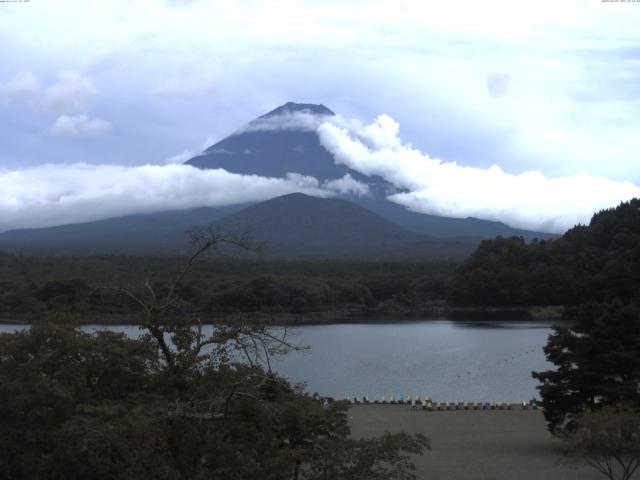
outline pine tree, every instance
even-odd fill
[[[538,388],[542,398],[542,407],[551,432],[572,432],[576,426],[575,417],[586,411],[598,410],[602,407],[611,405],[621,407],[640,408],[640,394],[638,390],[640,383],[640,307],[632,305],[623,305],[619,300],[606,304],[591,304],[578,309],[576,322],[570,327],[556,327],[544,350],[548,360],[556,366],[556,370],[532,373],[541,383]]]

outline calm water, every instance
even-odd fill
[[[431,395],[435,401],[523,401],[536,396],[535,382],[531,377],[531,371],[551,368],[543,356],[542,348],[550,331],[550,323],[530,322],[455,322],[443,320],[386,324],[349,324],[294,327],[287,329],[294,337],[296,343],[311,346],[310,351],[293,353],[272,362],[273,368],[294,382],[306,382],[308,391],[336,397],[395,395]],[[139,329],[132,326],[109,327],[136,337]],[[0,331],[13,331],[21,326],[1,325]],[[102,327],[92,326],[87,328],[93,330]]]

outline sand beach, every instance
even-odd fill
[[[435,411],[413,410],[408,405],[353,405],[349,412],[353,437],[362,438],[379,435],[387,431],[394,432],[405,431],[411,433],[421,432],[430,438],[433,449],[415,459],[420,479],[439,480],[600,480],[604,477],[592,468],[571,466],[562,452],[562,443],[547,432],[543,416],[539,410],[481,410]]]

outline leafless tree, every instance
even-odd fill
[[[198,311],[178,294],[179,287],[196,263],[211,255],[227,255],[239,252],[260,253],[266,245],[255,240],[248,231],[226,232],[210,226],[192,228],[187,232],[191,241],[191,252],[181,269],[177,272],[166,288],[157,289],[147,274],[142,289],[137,291],[122,287],[101,287],[101,290],[110,290],[131,300],[140,309],[139,324],[151,341],[156,344],[169,371],[182,372],[197,365],[205,359],[225,361],[231,356],[241,354],[252,368],[257,360],[265,360],[267,371],[271,370],[271,356],[303,348],[293,343],[286,328],[275,328],[249,320],[245,315],[230,316],[224,322],[213,325],[211,334],[204,335],[203,324]]]

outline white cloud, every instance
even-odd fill
[[[221,169],[203,170],[186,165],[149,165],[133,167],[79,164],[49,165],[13,171],[0,171],[0,231],[18,228],[40,227],[88,221],[136,213],[143,213],[206,206],[218,206],[259,201],[294,192],[301,192],[317,196],[330,196],[336,193],[335,188],[322,186],[315,178],[292,174],[283,179],[246,175],[233,174]]]
[[[90,98],[97,94],[97,90],[92,81],[85,76],[73,71],[63,71],[58,74],[57,81],[49,86],[44,93],[46,105],[54,111],[67,112],[84,111]]]
[[[347,173],[341,178],[326,180],[321,183],[314,177],[292,172],[288,172],[285,177],[286,180],[295,184],[302,188],[312,191],[317,191],[322,192],[322,195],[329,195],[336,194],[360,196],[365,196],[369,194],[369,186],[354,179]]]
[[[0,99],[7,99],[14,102],[27,103],[32,103],[39,106],[43,106],[56,112],[67,112],[85,111],[89,100],[98,93],[92,81],[87,77],[75,71],[65,71],[59,72],[55,82],[43,87],[38,77],[31,71],[21,70],[13,77],[4,83],[0,83]]]
[[[286,181],[290,182],[302,188],[307,189],[319,189],[320,185],[319,181],[314,177],[292,172],[288,172],[285,177]]]
[[[188,148],[177,154],[165,159],[165,164],[181,164],[194,157],[199,155],[210,146],[215,142],[212,136],[208,136],[200,145],[199,149],[192,149]],[[219,153],[225,153],[224,149],[219,149],[224,151]]]
[[[37,77],[30,71],[20,71],[12,78],[4,83],[0,83],[0,100],[4,99],[12,102],[27,103],[33,101],[40,95],[41,89],[40,83]]]
[[[198,153],[188,149],[182,150],[182,152],[170,157],[165,160],[165,164],[182,164],[186,161],[194,157]]]
[[[49,130],[50,135],[55,136],[80,137],[83,136],[99,136],[104,135],[110,132],[112,128],[111,122],[98,118],[91,118],[84,114],[76,115],[60,115]]]
[[[215,138],[211,135],[209,135],[202,143],[200,146],[200,152],[204,151],[215,143]]]
[[[326,121],[334,116],[322,115],[303,112],[288,112],[277,115],[272,115],[252,121],[240,130],[236,131],[235,134],[257,131],[279,131],[283,130],[306,131],[315,131]]]
[[[60,114],[47,131],[51,136],[84,137],[89,136],[99,136],[109,133],[113,125],[108,121],[96,117],[92,118],[86,113],[89,100],[97,94],[97,90],[90,79],[76,72],[70,71],[59,72],[56,81],[47,86],[43,87],[36,75],[29,71],[21,71],[5,83],[0,83],[0,105],[3,99],[13,103],[28,105],[40,114],[43,109],[49,116],[53,111]]]
[[[508,174],[496,165],[486,169],[461,166],[453,162],[443,162],[402,143],[399,137],[399,124],[388,115],[380,115],[375,122],[356,130],[350,130],[327,122],[318,129],[321,142],[334,156],[336,163],[343,164],[366,175],[378,175],[407,192],[391,195],[389,199],[418,212],[460,218],[470,216],[503,222],[515,227],[551,232],[561,232],[578,223],[587,223],[594,211],[614,206],[621,201],[640,196],[640,187],[630,182],[621,182],[602,177],[595,177],[583,172],[572,176],[549,178],[536,171],[528,171],[518,174]]]
[[[369,195],[370,191],[368,185],[353,179],[350,174],[347,173],[341,178],[323,182],[322,187],[326,189],[331,190],[344,195],[365,196]]]

